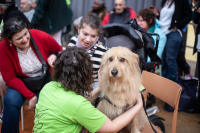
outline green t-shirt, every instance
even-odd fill
[[[79,133],[81,130],[83,126],[92,133],[97,131],[102,127],[105,122],[107,118],[107,116],[102,113],[97,109],[93,107],[89,101],[82,96],[76,94],[75,92],[71,91],[66,91],[62,88],[60,83],[53,81],[44,86],[40,93],[38,103],[36,104],[35,117],[33,131],[35,133]]]

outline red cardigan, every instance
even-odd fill
[[[20,93],[28,100],[30,100],[35,94],[28,89],[22,81],[18,78],[15,76],[25,77],[29,77],[23,73],[20,65],[18,56],[15,45],[10,46],[10,42],[7,40],[2,40],[0,43],[0,70],[3,78],[7,85],[8,86],[16,90]],[[62,47],[48,34],[42,31],[41,31],[33,29],[31,30],[29,30],[35,41],[44,59],[48,66],[51,72],[50,67],[47,62],[47,58],[49,57],[52,52],[58,52],[62,51]],[[32,48],[39,60],[41,61],[34,47],[30,41],[30,43]]]

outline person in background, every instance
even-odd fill
[[[48,34],[42,31],[34,29],[29,29],[29,25],[24,20],[14,17],[6,21],[3,27],[2,38],[4,39],[0,43],[0,68],[3,79],[8,87],[6,93],[4,97],[3,122],[1,128],[1,133],[19,133],[19,116],[21,107],[25,101],[25,100],[29,100],[29,105],[28,109],[35,111],[35,105],[36,105],[40,89],[34,93],[27,88],[24,83],[19,77],[32,77],[41,76],[43,72],[42,69],[42,64],[40,58],[37,53],[36,50],[30,40],[30,34],[31,34],[43,58],[47,65],[50,72],[51,72],[51,68],[52,64],[56,57],[53,53],[62,51],[62,47]],[[10,127],[12,124],[12,128]]]
[[[37,4],[33,18],[31,22],[34,28],[44,31],[49,34],[62,46],[61,39],[62,31],[64,27],[70,25],[71,23],[72,16],[72,12],[70,10],[67,5],[66,0],[39,0],[37,3]]]
[[[179,47],[182,41],[182,36],[181,31],[184,27],[186,25],[190,22],[192,14],[192,13],[188,0],[163,0],[161,4],[160,17],[159,22],[160,20],[161,28],[161,29],[167,37],[167,41],[166,44],[162,57],[162,76],[172,80],[174,80],[177,74],[177,58]]]
[[[80,133],[83,127],[84,127],[92,133],[99,132],[113,132],[115,133],[119,131],[128,124],[139,111],[143,107],[142,100],[141,95],[142,94],[138,93],[137,102],[135,106],[126,111],[115,119],[111,120],[104,114],[94,107],[91,103],[97,98],[100,93],[99,85],[96,89],[92,90],[91,85],[93,81],[93,74],[91,70],[93,69],[93,63],[89,54],[83,47],[68,47],[62,52],[58,56],[54,63],[53,81],[45,85],[41,91],[39,96],[39,100],[36,106],[33,133],[45,133],[43,132],[52,133]],[[100,78],[99,71],[98,73]],[[90,95],[88,96],[89,91]],[[86,28],[86,24],[84,27]]]
[[[32,0],[32,4],[31,5],[32,9],[34,9],[34,11],[37,5],[38,0]]]
[[[193,49],[193,53],[194,55],[197,51],[197,68],[196,68],[198,73],[197,73],[199,81],[200,79],[200,2],[199,2],[197,7],[198,8],[194,10],[193,15],[193,22],[196,24],[198,24],[196,29],[195,36],[195,41]],[[197,111],[200,112],[200,91],[198,91],[197,106]]]
[[[101,22],[103,20],[105,16],[108,12],[107,8],[105,6],[105,0],[95,0],[93,4],[93,5],[92,9],[89,13],[93,14],[99,17],[100,19]]]
[[[32,5],[31,7],[32,3],[32,1],[30,0],[21,0],[20,3],[21,10],[27,18],[29,21],[30,23],[33,17],[33,15],[35,11],[36,10],[32,9]]]
[[[22,19],[28,23],[29,25],[30,23],[24,14],[19,10],[18,9],[15,5],[15,1],[13,0],[0,0],[0,4],[1,8],[2,20],[4,21],[1,21],[0,27],[2,31],[2,28],[4,24],[4,22],[5,22],[9,19],[13,17],[18,17]]]
[[[103,26],[111,23],[121,23],[126,20],[128,19],[132,19],[132,18],[136,17],[136,14],[131,7],[127,7],[126,4],[125,0],[115,0],[114,4],[115,6],[115,8],[111,11],[108,13],[107,13],[102,22],[102,24]]]
[[[156,18],[156,16],[153,11],[147,8],[144,9],[139,11],[139,13],[137,15],[138,20],[137,18],[138,26],[139,24],[141,28],[142,27],[145,31],[154,33],[158,34],[160,38],[159,37],[159,41],[157,53],[158,57],[162,58],[161,57],[164,49],[165,48],[166,40],[167,39],[165,34],[164,34],[160,28],[161,26],[159,22]],[[157,37],[152,35],[152,36],[154,40],[154,48],[156,45],[156,39]],[[150,58],[149,57],[147,61],[150,62]]]

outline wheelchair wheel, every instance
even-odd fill
[[[152,123],[164,133],[165,133],[165,126],[163,122],[159,119],[155,119],[151,121]]]

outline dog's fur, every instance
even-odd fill
[[[109,98],[111,102],[117,106],[118,107],[115,107],[105,100],[106,99],[101,100],[97,108],[106,115],[112,120],[123,113],[124,112],[123,107],[124,107],[128,104],[132,107],[135,102],[136,102],[138,91],[139,93],[139,88],[142,82],[141,76],[141,72],[139,66],[139,59],[138,55],[131,52],[128,48],[122,47],[113,47],[102,56],[101,68],[100,75],[100,88],[104,95],[105,95]],[[148,119],[145,113],[143,107],[129,124],[126,128],[132,133],[140,133],[140,130],[148,123]],[[116,70],[114,72],[118,71],[119,72],[115,75],[112,74],[112,70]]]

